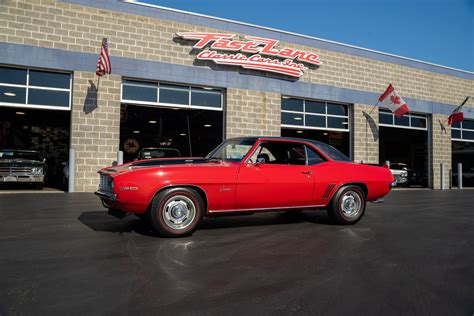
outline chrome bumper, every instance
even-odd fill
[[[19,174],[10,174],[4,175],[6,174],[0,174],[0,182],[6,182],[10,183],[19,182],[43,182],[44,180],[44,175],[39,175]]]
[[[108,192],[96,191],[95,194],[96,195],[103,199],[105,199],[111,201],[115,201],[116,199],[116,194],[110,193]]]

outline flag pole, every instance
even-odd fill
[[[371,110],[368,114],[370,117],[370,115],[373,111],[378,105],[380,102],[381,101],[377,100],[377,103],[373,106]]]
[[[380,102],[378,99],[375,105],[374,105],[368,114],[368,116],[366,118],[366,164],[368,161],[368,132],[369,118],[374,109],[377,107]]]

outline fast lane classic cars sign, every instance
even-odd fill
[[[226,33],[181,32],[176,36],[188,40],[197,40],[192,49],[203,50],[196,55],[198,60],[208,60],[220,65],[229,65],[240,66],[247,69],[258,70],[282,74],[298,78],[302,76],[304,71],[308,69],[304,64],[309,64],[318,66],[323,63],[319,60],[319,55],[315,53],[284,47],[280,49],[276,48],[279,41],[265,38],[249,36],[245,36],[243,41],[235,39],[238,34]]]

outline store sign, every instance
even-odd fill
[[[235,39],[238,34],[222,33],[182,32],[177,34],[178,37],[188,40],[198,40],[192,48],[203,51],[198,53],[197,59],[202,60],[208,60],[220,65],[231,65],[240,66],[247,69],[251,69],[277,73],[299,78],[303,75],[304,71],[308,69],[305,64],[309,64],[318,66],[323,63],[319,60],[319,55],[315,53],[284,47],[280,49],[276,47],[279,41],[271,39],[249,36],[245,36],[243,41]]]

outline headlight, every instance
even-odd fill
[[[36,167],[32,168],[32,173],[36,175],[42,175],[43,173],[43,168],[41,167]]]

